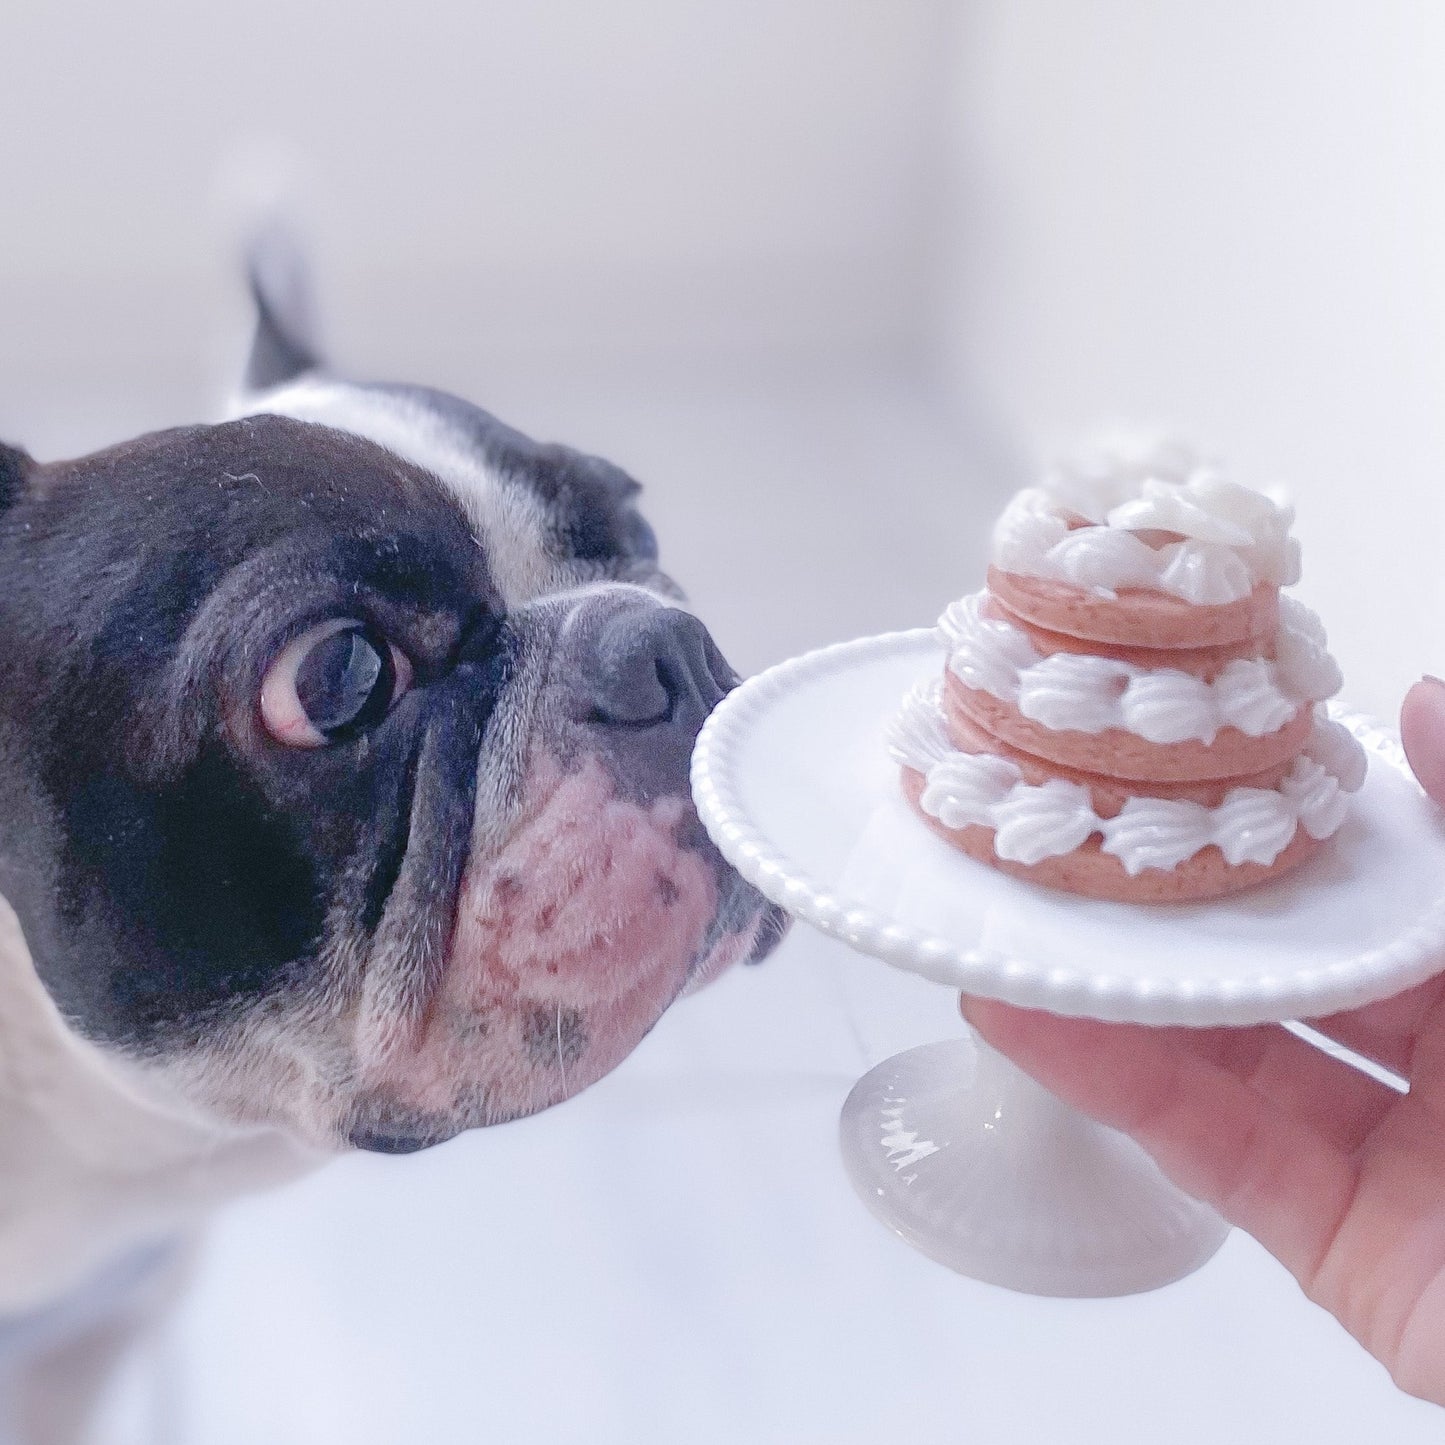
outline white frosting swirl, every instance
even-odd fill
[[[1023,715],[1053,730],[1073,729],[1088,733],[1100,732],[1121,722],[1120,693],[1109,680],[1102,687],[1100,674],[1092,657],[1062,652],[1039,659],[1019,675],[1017,707]]]
[[[1189,539],[1159,549],[1154,555],[1158,559],[1157,584],[1158,589],[1192,603],[1202,605],[1228,602],[1244,597],[1252,591],[1255,579],[1245,561],[1228,547],[1197,540]],[[1136,585],[1149,587],[1148,581]]]
[[[1345,778],[1338,779],[1322,764],[1313,758],[1303,755],[1280,789],[1291,801],[1301,824],[1313,838],[1322,839],[1332,835],[1342,825],[1348,805]]]
[[[1313,730],[1303,750],[1304,755],[1318,763],[1328,773],[1337,778],[1346,792],[1357,792],[1363,785],[1366,776],[1367,762],[1364,752],[1357,739],[1341,724],[1328,719],[1323,708],[1317,708]]]
[[[1211,810],[1198,803],[1136,796],[1128,800],[1116,817],[1100,821],[1100,829],[1104,838],[1102,849],[1118,857],[1132,877],[1147,868],[1172,869],[1213,842],[1215,832]]]
[[[1154,669],[1090,654],[1040,654],[1024,631],[1010,623],[982,615],[983,594],[974,594],[953,604],[939,621],[939,631],[950,651],[948,668],[967,686],[1017,706],[1022,715],[1052,729],[1097,733],[1116,727],[1163,745],[1194,739],[1209,744],[1225,725],[1257,738],[1280,729],[1304,705],[1331,697],[1342,685],[1339,670],[1324,646],[1324,632],[1314,614],[1293,599],[1282,598],[1276,660],[1242,659],[1231,662],[1210,682],[1176,669]]]
[[[995,829],[994,849],[999,857],[1029,865],[1061,851],[1070,851],[1082,845],[1099,825],[1086,791],[1066,780],[1053,779],[1039,786],[1015,786],[992,809],[992,825]]]
[[[985,616],[982,611],[983,593],[968,596],[950,605],[937,624],[939,635],[950,651],[949,667],[967,687],[988,693],[1006,702],[1017,703],[1022,675],[1040,662],[1041,656],[1026,633],[1011,623]]]
[[[1347,796],[1363,785],[1366,763],[1363,749],[1344,727],[1318,716],[1309,743],[1278,789],[1234,788],[1213,809],[1194,802],[1143,796],[1130,798],[1114,818],[1103,819],[1095,812],[1088,789],[1058,777],[1038,785],[1027,783],[1015,762],[995,755],[963,753],[947,743],[936,686],[915,689],[889,728],[888,741],[894,760],[926,776],[919,805],[948,829],[979,825],[995,829],[994,849],[1000,858],[1031,864],[1075,850],[1096,832],[1102,836],[1102,850],[1117,857],[1131,877],[1149,868],[1171,869],[1209,845],[1218,846],[1229,864],[1273,862],[1301,828],[1320,841],[1338,830],[1347,814]]]
[[[1301,702],[1314,701],[1333,694],[1340,684],[1333,678],[1325,678],[1326,685],[1333,682],[1327,693],[1308,690],[1299,697],[1286,692],[1273,663],[1265,659],[1235,659],[1215,677],[1210,685],[1217,700],[1221,716],[1248,736],[1263,736],[1284,726],[1293,717]]]
[[[1176,444],[1154,444],[1132,448],[1118,444],[1050,473],[1042,486],[1021,491],[1004,512],[994,531],[992,561],[1004,571],[1074,584],[1111,597],[1122,587],[1161,591],[1195,604],[1227,603],[1244,597],[1262,581],[1283,587],[1299,580],[1299,543],[1289,535],[1294,513],[1288,505],[1227,479],[1218,468]],[[1136,533],[1168,532],[1180,538],[1155,548]]]
[[[930,767],[921,800],[923,808],[947,827],[956,829],[971,825],[995,826],[995,810],[1007,801],[1021,786],[1021,772],[1012,761],[994,755],[958,753]]]
[[[1197,734],[1205,733],[1204,741],[1210,742],[1223,721],[1223,708],[1210,683],[1182,671],[1163,669],[1139,674],[1129,679],[1119,677],[1116,684],[1119,689],[1117,710],[1122,727],[1154,743],[1171,744],[1195,738]]]
[[[940,705],[941,682],[935,679],[917,684],[906,696],[900,710],[889,723],[887,734],[889,751],[895,760],[925,774],[935,764],[950,758],[958,751],[949,736],[946,721]]]
[[[1269,790],[1242,787],[1231,790],[1213,811],[1215,841],[1231,866],[1247,862],[1270,864],[1293,838],[1300,822],[1299,814],[1292,799],[1281,788]],[[1339,791],[1337,782],[1334,791]]]
[[[1091,522],[1102,522],[1108,511],[1138,495],[1145,480],[1154,479],[1182,484],[1201,464],[1202,459],[1192,447],[1176,438],[1117,430],[1093,437],[1070,456],[1055,465],[1046,479],[1046,486],[1070,512]]]
[[[1283,594],[1279,599],[1280,626],[1276,638],[1276,669],[1281,685],[1289,696],[1319,700],[1333,696],[1342,685],[1343,679],[1337,664],[1328,651],[1325,628],[1316,614],[1292,597]]]

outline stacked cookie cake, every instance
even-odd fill
[[[1342,683],[1317,617],[1280,589],[1299,580],[1299,551],[1288,506],[1234,482],[1180,447],[1156,446],[1129,453],[1117,449],[1061,470],[1013,499],[996,526],[986,589],[953,604],[938,624],[948,652],[944,676],[910,694],[890,732],[907,799],[932,829],[977,860],[1047,885],[1094,897],[1155,902],[1214,898],[1258,884],[1304,862],[1339,830],[1366,770],[1362,748],[1322,707]]]

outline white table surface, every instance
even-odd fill
[[[235,1207],[212,1232],[197,1288],[172,1328],[166,1352],[176,1439],[208,1445],[526,1442],[975,1442],[979,1445],[1165,1440],[1174,1445],[1439,1441],[1444,1423],[1438,1409],[1407,1398],[1262,1249],[1238,1232],[1199,1274],[1156,1293],[1103,1302],[1039,1299],[972,1282],[933,1264],[887,1233],[850,1193],[835,1146],[837,1109],[856,1076],[887,1053],[957,1028],[948,994],[800,932],[763,968],[737,971],[671,1012],[630,1061],[584,1096],[537,1119],[471,1135],[412,1159],[350,1158],[291,1188]]]

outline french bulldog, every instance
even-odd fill
[[[0,1439],[70,1440],[133,1327],[173,1290],[194,1231],[226,1198],[291,1177],[346,1149],[409,1152],[561,1102],[616,1067],[677,997],[736,961],[760,958],[781,936],[784,921],[712,848],[689,801],[688,760],[702,721],[737,678],[660,563],[634,480],[608,461],[530,439],[468,403],[425,387],[348,383],[326,370],[309,335],[292,255],[273,237],[252,258],[257,324],[241,396],[229,420],[154,433],[78,460],[42,463],[0,446],[0,1374]]]

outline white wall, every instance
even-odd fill
[[[1281,479],[1297,494],[1306,556],[1305,594],[1325,601],[1353,695],[1386,711],[1421,668],[1445,669],[1445,130],[1445,8],[1428,0],[1253,0],[1247,4],[1146,4],[1131,0],[973,0],[956,49],[957,86],[951,120],[955,227],[949,249],[953,299],[940,313],[939,341],[956,400],[971,413],[1003,418],[1021,450],[1049,448],[1110,415],[1170,422],[1234,462],[1245,479]]]
[[[0,312],[6,319],[0,375],[19,366],[72,370],[87,355],[99,366],[166,366],[197,354],[230,279],[224,204],[256,169],[287,172],[315,242],[340,345],[387,367],[462,368],[476,357],[580,352],[614,357],[913,347],[923,323],[921,239],[931,191],[931,142],[947,57],[938,41],[948,0],[730,0],[726,5],[570,0],[521,5],[495,0],[365,0],[348,5],[259,0],[235,7],[162,0],[77,10],[40,0],[8,0],[0,24],[5,79],[0,88]]]
[[[880,459],[839,468],[816,425],[795,462],[851,516],[892,488],[915,553],[898,610],[966,585],[977,560],[971,522],[949,541],[939,519],[988,509],[1038,455],[1109,415],[1168,421],[1226,455],[1247,480],[1282,479],[1300,498],[1309,595],[1325,599],[1354,694],[1385,711],[1419,668],[1445,669],[1445,593],[1435,540],[1445,527],[1445,7],[1430,0],[1253,0],[1249,5],[1080,0],[648,0],[312,5],[273,0],[222,8],[159,0],[77,14],[36,0],[10,0],[0,24],[6,75],[0,105],[0,431],[46,451],[206,414],[239,342],[230,208],[249,171],[285,171],[313,236],[334,352],[354,369],[448,384],[539,430],[614,452],[652,478],[647,397],[684,381],[700,396],[766,395],[779,436],[839,400]],[[937,431],[910,470],[897,466],[899,412],[917,416],[932,394],[947,402],[965,444],[947,465]],[[750,461],[736,434],[752,413],[719,400],[707,466],[720,477]],[[704,552],[729,501],[678,491],[677,534],[693,506]],[[675,486],[704,442],[677,429],[655,475]],[[788,557],[824,552],[826,536],[773,526]],[[858,558],[816,560],[854,576]],[[894,404],[910,377],[920,406]]]

